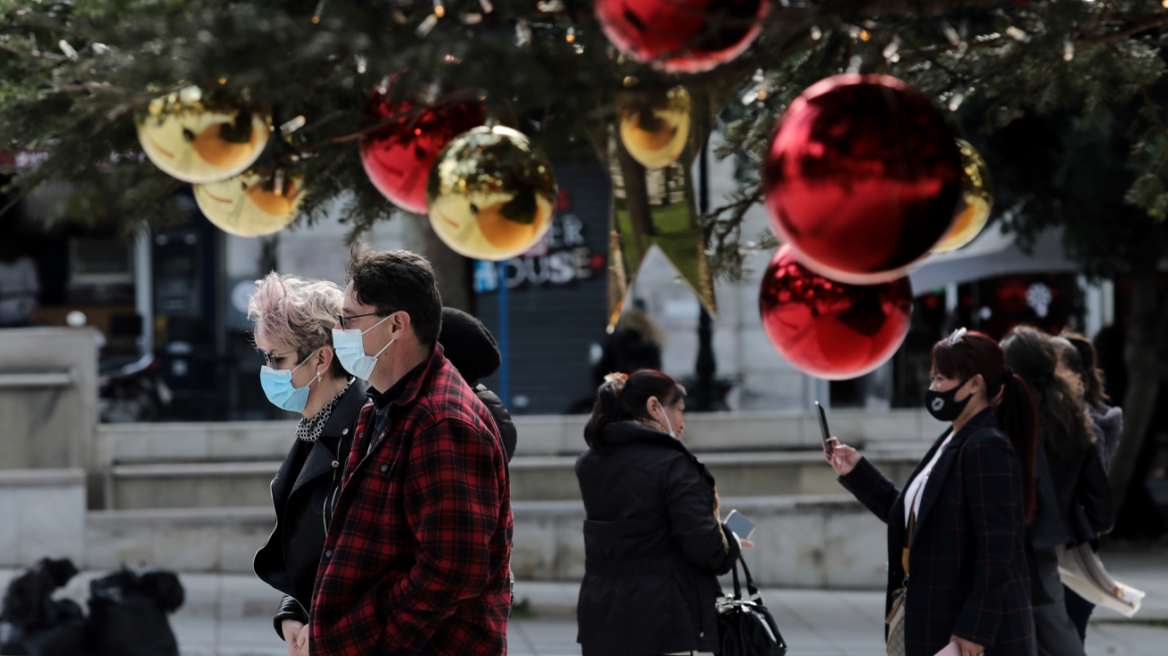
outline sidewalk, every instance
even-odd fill
[[[272,628],[271,619],[281,596],[251,575],[180,574],[188,601],[171,619],[184,656],[284,656],[287,652]],[[771,609],[793,656],[882,656],[883,592],[867,591],[763,589],[763,599]],[[1109,610],[1098,610],[1088,634],[1087,653],[1091,656],[1164,656],[1168,642],[1168,556],[1162,552],[1109,554],[1104,558],[1115,577],[1149,593],[1134,623]],[[520,613],[509,623],[509,653],[513,656],[579,656],[574,615],[578,583],[516,582],[516,599],[527,602],[532,612]],[[82,603],[87,596],[88,583],[97,573],[83,572],[72,581],[62,593]],[[0,571],[0,586],[6,587],[14,570]]]

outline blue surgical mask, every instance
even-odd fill
[[[306,406],[309,395],[311,383],[301,388],[294,388],[292,382],[292,374],[309,361],[307,359],[291,370],[276,370],[266,365],[262,366],[260,373],[261,385],[269,401],[283,410],[294,412],[302,412]]]
[[[358,378],[366,380],[373,371],[379,356],[394,343],[395,339],[391,339],[389,343],[376,354],[372,356],[366,354],[363,342],[363,335],[387,320],[389,315],[363,332],[358,329],[349,329],[343,330],[333,329],[333,346],[340,363],[346,371]]]

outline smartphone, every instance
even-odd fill
[[[755,528],[755,524],[739,513],[735,510],[731,510],[725,522],[726,526],[732,531],[741,539],[745,540],[749,539]]]
[[[831,435],[827,423],[826,412],[820,403],[816,400],[815,405],[817,411],[820,428],[825,451],[830,457],[833,453],[833,446],[830,441]]]

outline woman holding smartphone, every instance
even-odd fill
[[[597,392],[596,403],[583,433],[589,448],[577,461],[576,471],[586,511],[584,530],[587,566],[578,601],[578,637],[584,656],[640,656],[685,653],[709,653],[719,649],[715,601],[722,594],[716,576],[730,571],[748,541],[739,539],[719,522],[718,498],[712,475],[681,443],[685,390],[670,377],[655,370],[642,370],[632,374],[609,374]]]
[[[1034,510],[1034,466],[1037,441],[1036,412],[1026,384],[1005,366],[1004,353],[997,343],[983,334],[962,329],[933,346],[931,383],[926,398],[927,410],[936,418],[951,424],[934,443],[901,490],[854,449],[831,439],[831,454],[824,456],[840,476],[838,480],[887,525],[889,565],[886,636],[889,655],[931,656],[948,647],[963,656],[1033,656],[1034,635],[1025,547],[1026,526]]]

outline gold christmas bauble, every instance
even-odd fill
[[[193,86],[152,100],[145,109],[136,113],[135,120],[140,143],[148,158],[164,172],[182,181],[196,184],[220,181],[242,173],[252,165],[262,152],[269,138],[271,118],[269,113],[241,102],[227,103],[210,103],[200,89]]]
[[[226,180],[212,183],[193,185],[194,195],[199,208],[211,223],[227,233],[245,237],[258,237],[276,233],[291,223],[297,218],[302,197],[303,177],[299,175],[288,176],[278,190],[274,180],[262,178],[254,173],[248,172]]]
[[[954,218],[947,232],[930,250],[935,253],[944,253],[958,249],[970,243],[984,228],[991,213],[993,202],[993,189],[991,176],[985,161],[975,149],[966,141],[957,139],[961,155],[963,173],[962,192]]]
[[[557,196],[557,186],[552,166],[545,155],[533,147],[527,137],[513,129],[496,126],[475,128],[457,137],[441,151],[431,168],[427,184],[427,200],[430,222],[437,235],[453,250],[462,255],[480,260],[499,261],[517,256],[527,251],[544,236],[550,226]]]
[[[619,131],[622,143],[633,158],[648,169],[660,169],[676,161],[685,148],[689,136],[691,107],[690,96],[684,86],[677,86],[665,93],[654,96],[641,96],[631,101],[628,106],[620,110]]]

